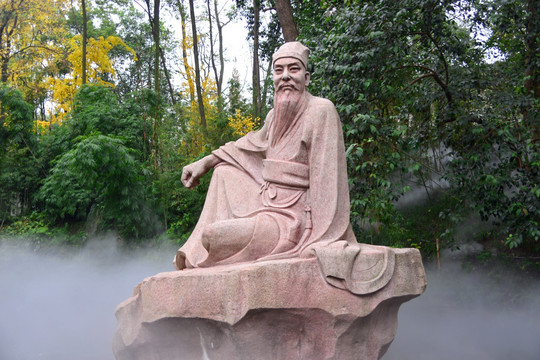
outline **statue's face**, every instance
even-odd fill
[[[299,60],[291,57],[279,58],[274,63],[273,80],[276,93],[284,91],[296,91],[303,92],[309,83],[310,75]]]

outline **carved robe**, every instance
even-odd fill
[[[213,152],[221,161],[214,169],[205,204],[198,223],[189,239],[178,251],[175,262],[177,268],[202,267],[240,262],[301,256],[314,256],[311,245],[329,243],[341,240],[356,243],[349,221],[349,196],[344,145],[341,122],[333,104],[328,100],[316,97],[306,93],[305,103],[278,142],[273,144],[272,139],[275,111],[269,112],[262,130],[250,133],[236,141],[228,143]],[[215,224],[235,229],[243,233],[245,223],[250,229],[246,239],[239,241],[232,236],[224,237],[211,242],[204,238],[212,236],[212,228]]]

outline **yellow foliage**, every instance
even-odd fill
[[[51,116],[52,122],[59,122],[70,109],[72,100],[82,81],[82,47],[80,35],[70,37],[66,22],[67,13],[74,4],[68,0],[26,0],[22,1],[0,0],[0,36],[0,69],[8,69],[3,75],[11,85],[23,91],[28,101],[42,101],[51,94],[55,115]],[[115,76],[114,64],[107,55],[113,47],[122,46],[132,54],[136,60],[135,52],[118,37],[111,36],[107,38],[87,39],[87,82],[111,86]],[[64,75],[67,69],[72,71],[68,76]],[[36,128],[40,128],[43,124],[36,123]]]
[[[186,91],[183,91],[184,96],[189,95],[190,100],[195,98],[195,87],[194,80],[195,76],[194,69],[190,64],[187,57],[184,57],[183,59],[184,71],[180,73],[185,76],[188,86],[188,93],[186,94]],[[193,39],[187,35],[182,38],[182,47],[183,53],[187,53],[189,51],[193,48]],[[182,20],[182,29],[185,34],[185,24]]]
[[[108,58],[108,54],[114,47],[121,46],[123,47],[132,54],[133,61],[137,61],[136,52],[131,48],[121,39],[115,36],[110,36],[105,39],[102,35],[99,39],[92,38],[88,39],[87,50],[87,77],[90,79],[94,79],[101,83],[110,84],[104,81],[100,78],[100,74],[110,74],[114,76],[115,72],[112,61]],[[74,74],[77,78],[82,75],[82,51],[81,36],[76,36],[71,40],[79,43],[72,47],[75,51],[72,52],[68,58],[74,66]]]
[[[70,5],[69,0],[26,0],[22,1],[0,0],[0,25],[3,29],[0,33],[0,67],[8,71],[2,74],[12,86],[22,91],[28,101],[42,98],[46,96],[47,89],[44,82],[45,73],[50,74],[58,74],[63,64],[60,55],[68,33],[66,23],[66,15]]]
[[[226,123],[217,124],[220,116],[217,105],[218,100],[217,91],[217,87],[215,81],[205,69],[201,67],[202,81],[201,85],[203,102],[206,119],[206,128],[202,128],[200,124],[200,117],[198,103],[195,91],[195,72],[194,66],[190,63],[193,55],[193,38],[185,34],[185,24],[182,22],[183,37],[181,46],[183,53],[183,69],[182,74],[185,80],[182,86],[181,97],[188,100],[186,107],[182,113],[184,122],[185,134],[183,139],[179,145],[178,152],[181,153],[189,159],[194,159],[200,157],[221,144],[226,140],[231,140],[231,132],[227,130],[227,126],[231,129],[234,136],[240,137],[255,129],[258,123],[259,119],[253,119],[252,115],[242,115],[239,109],[234,116],[229,117]],[[221,121],[225,121],[224,116]]]
[[[188,99],[188,103],[184,113],[184,121],[186,125],[186,134],[179,150],[191,158],[196,157],[204,153],[212,142],[210,138],[218,131],[216,125],[216,120],[218,116],[217,109],[217,89],[215,81],[211,78],[209,74],[203,75],[201,86],[202,92],[203,104],[207,122],[207,126],[204,130],[200,125],[200,117],[197,98],[195,94],[195,73],[194,68],[190,63],[193,46],[193,42],[191,36],[184,36],[182,43],[183,50],[186,52],[187,57],[183,59],[184,70],[180,73],[185,77],[185,81],[182,85],[181,95],[183,99]],[[204,69],[201,69],[201,74],[205,73]]]
[[[261,120],[258,118],[253,119],[252,114],[244,115],[241,114],[241,110],[237,108],[235,115],[228,118],[228,124],[231,129],[233,129],[233,135],[243,136],[250,132],[254,130],[257,124]]]
[[[190,157],[195,157],[205,152],[206,148],[211,142],[208,136],[216,132],[216,125],[215,121],[218,115],[217,112],[217,91],[215,81],[208,76],[203,79],[201,86],[202,88],[203,103],[207,122],[207,128],[203,129],[200,125],[200,117],[197,99],[196,97],[190,102],[187,111],[184,113],[187,121],[187,131],[186,138],[189,143],[184,149]]]
[[[51,122],[47,121],[36,120],[34,127],[34,131],[39,134],[39,133],[43,133],[50,129]]]
[[[60,79],[52,77],[48,79],[49,88],[52,92],[52,100],[55,104],[55,114],[51,114],[52,122],[61,122],[64,117],[71,109],[73,98],[82,84],[82,36],[76,35],[69,41],[70,51],[67,60],[71,65],[72,71],[70,75],[64,78]],[[97,39],[89,38],[86,46],[87,52],[86,61],[87,59],[86,74],[88,83],[93,83],[107,86],[114,87],[114,83],[103,79],[104,75],[108,75],[113,80],[116,74],[113,63],[107,54],[115,47],[122,46],[132,54],[134,61],[137,60],[134,50],[127,45],[119,38],[115,36],[110,36],[106,38],[100,37]]]

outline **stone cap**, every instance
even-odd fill
[[[307,71],[308,59],[310,51],[311,50],[296,40],[295,42],[288,42],[284,44],[273,54],[272,59],[272,63],[274,64],[276,60],[282,58],[291,57],[299,60],[304,66]]]

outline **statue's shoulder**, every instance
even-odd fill
[[[316,96],[310,95],[310,106],[325,108],[327,107],[332,109],[336,108],[332,101],[328,99]]]
[[[339,116],[337,112],[336,108],[332,101],[328,99],[320,97],[310,95],[309,102],[310,113],[311,113],[314,120],[318,122],[322,119],[326,119],[328,120],[333,119],[337,119],[339,122]]]

